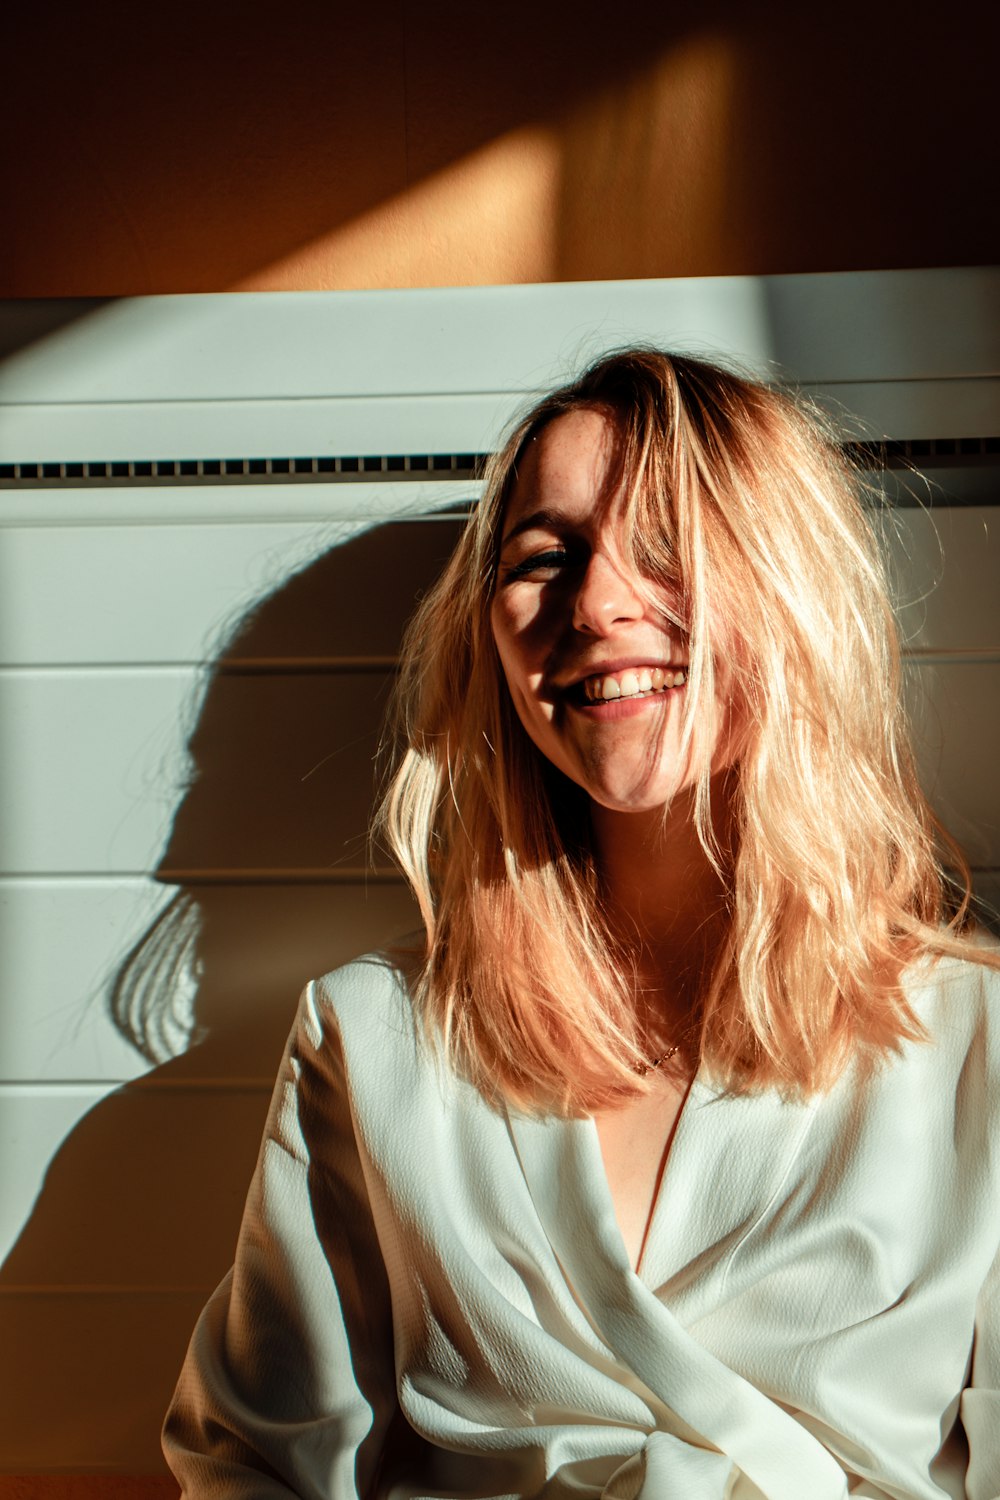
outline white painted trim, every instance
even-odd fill
[[[491,447],[511,411],[606,348],[638,339],[736,359],[759,373],[842,399],[870,435],[897,437],[992,435],[1000,426],[1000,268],[963,268],[785,276],[698,278],[413,291],[191,295],[40,304],[0,304],[0,345],[12,350],[0,367],[0,462],[386,452],[469,451]]]

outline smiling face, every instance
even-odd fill
[[[597,409],[579,408],[551,421],[526,448],[504,515],[498,577],[490,614],[493,635],[515,709],[527,734],[546,758],[605,808],[626,813],[663,809],[679,791],[695,781],[701,761],[682,741],[689,654],[687,633],[676,622],[684,608],[679,589],[656,600],[623,552],[624,520],[612,423]],[[718,750],[723,714],[716,710],[709,741]]]

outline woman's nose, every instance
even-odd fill
[[[645,610],[644,601],[636,586],[635,580],[622,568],[602,553],[596,551],[589,559],[574,600],[573,625],[577,631],[598,635],[606,635],[616,624],[639,619]]]

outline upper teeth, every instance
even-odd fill
[[[657,667],[624,670],[621,674],[589,677],[584,680],[584,689],[587,700],[596,701],[623,698],[682,685],[687,679],[687,668],[674,670]]]

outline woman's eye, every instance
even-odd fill
[[[569,550],[561,549],[551,549],[532,555],[520,562],[509,566],[504,571],[505,581],[514,581],[542,572],[557,571],[569,565],[573,561]]]

